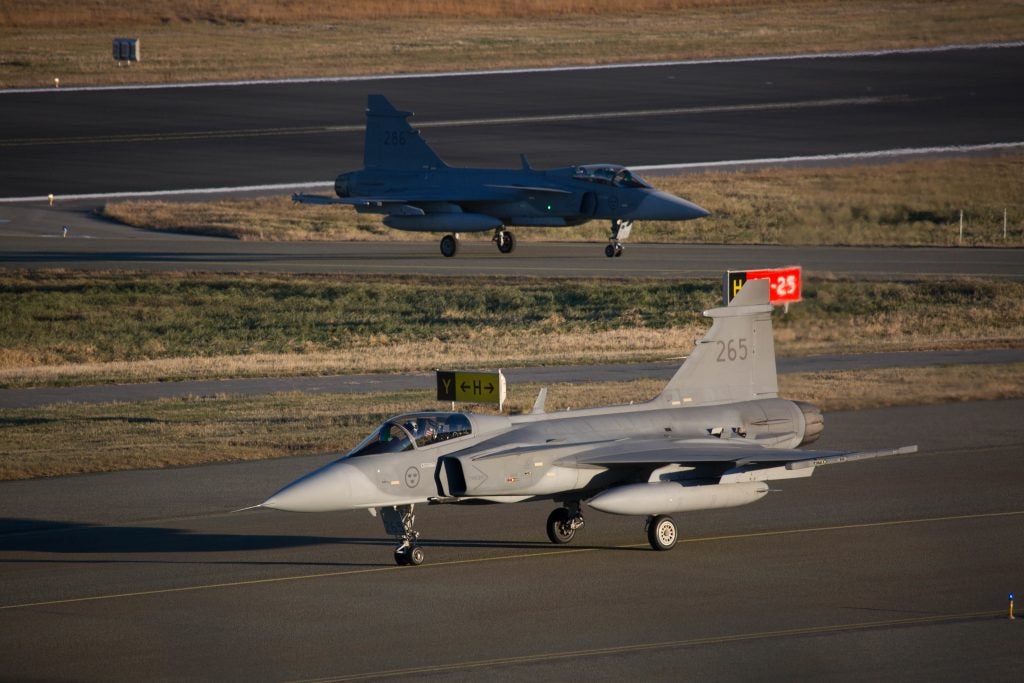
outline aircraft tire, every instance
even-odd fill
[[[443,256],[448,257],[453,257],[457,254],[459,245],[458,239],[453,235],[445,235],[440,242],[440,250]]]
[[[552,511],[547,520],[546,527],[547,534],[552,543],[559,544],[566,544],[572,541],[577,530],[567,525],[571,517],[570,511],[566,508],[562,507]]]
[[[513,233],[506,231],[501,233],[501,237],[498,243],[498,248],[501,253],[506,254],[513,252],[516,246],[516,239]]]
[[[624,248],[621,244],[617,244],[615,245],[614,256],[617,257],[621,257],[623,253],[624,249]]]
[[[411,555],[408,547],[398,547],[394,553],[394,558],[397,565],[402,566],[410,565]]]
[[[418,546],[414,546],[409,551],[407,555],[407,564],[413,566],[418,566],[422,564],[425,558],[425,554],[422,548]]]
[[[608,244],[605,248],[604,252],[605,252],[606,257],[611,258],[616,256],[616,247],[612,244]]]
[[[665,551],[672,549],[676,544],[678,540],[678,533],[676,525],[672,518],[664,515],[659,515],[650,520],[647,531],[649,543],[654,550]]]

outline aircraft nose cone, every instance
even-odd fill
[[[642,220],[688,220],[708,216],[710,212],[696,204],[676,196],[664,192],[656,191],[647,195],[639,204],[628,218]]]
[[[345,463],[332,463],[301,478],[283,488],[262,503],[260,507],[296,512],[320,512],[349,509],[352,505],[353,481],[358,477],[362,477],[361,473],[353,466]]]

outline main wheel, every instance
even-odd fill
[[[547,534],[552,543],[559,544],[565,544],[570,542],[574,538],[576,531],[570,524],[571,514],[569,510],[563,507],[554,509],[547,519],[546,528]]]
[[[410,564],[410,553],[408,547],[403,546],[398,548],[394,552],[394,558],[397,565],[404,566]]]
[[[675,545],[678,539],[677,528],[673,519],[667,516],[656,516],[650,522],[648,529],[648,539],[650,544],[654,550],[663,551],[672,549]]]
[[[425,558],[424,550],[418,546],[413,546],[408,554],[408,564],[414,566],[418,566],[422,564]]]
[[[611,258],[617,255],[616,252],[616,245],[609,243],[605,248],[604,252],[607,257]]]
[[[615,245],[614,256],[617,257],[621,257],[623,252],[623,248],[622,244],[617,244]]]
[[[515,236],[510,232],[506,231],[501,234],[500,240],[498,242],[498,248],[501,253],[506,254],[510,253],[515,250],[516,242]]]
[[[448,257],[452,257],[457,254],[459,243],[457,238],[453,235],[445,235],[440,242],[440,250],[443,256]]]

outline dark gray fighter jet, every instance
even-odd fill
[[[337,176],[334,187],[338,198],[303,194],[293,195],[293,200],[299,203],[352,205],[359,213],[384,213],[383,224],[400,230],[448,233],[440,241],[441,253],[448,258],[458,253],[459,233],[492,231],[500,252],[509,253],[515,249],[515,238],[506,226],[561,227],[578,225],[593,219],[610,220],[611,232],[605,251],[607,257],[622,256],[622,241],[628,237],[634,220],[688,220],[709,215],[705,209],[681,198],[657,190],[623,166],[611,164],[591,164],[547,170],[534,170],[523,155],[520,169],[488,169],[456,168],[446,165],[407,121],[412,112],[396,110],[383,95],[369,95],[364,150],[364,168]]]

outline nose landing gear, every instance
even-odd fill
[[[619,240],[625,240],[631,232],[633,222],[621,219],[614,219],[611,225],[611,235],[609,239],[609,243],[605,249],[605,255],[610,258],[613,257],[621,257],[623,250],[623,246]]]
[[[401,566],[409,565],[416,566],[421,565],[425,558],[424,550],[416,544],[420,533],[414,530],[415,515],[413,514],[414,505],[403,505],[381,509],[381,516],[387,533],[396,537],[401,542],[394,552],[395,563]]]

